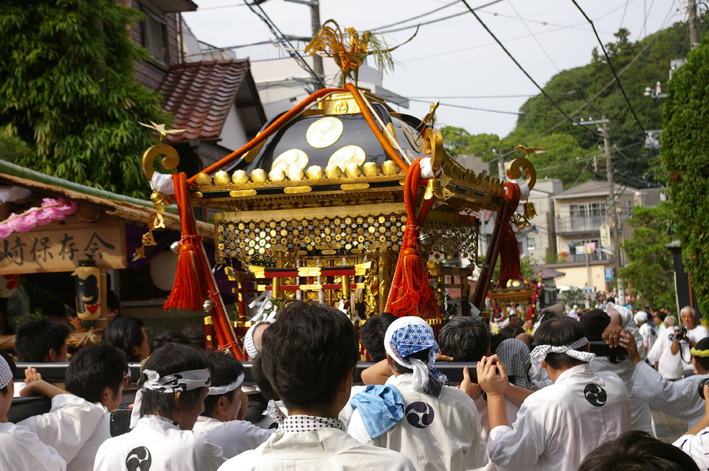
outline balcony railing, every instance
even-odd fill
[[[586,262],[586,255],[582,254],[568,254],[565,258],[563,257],[559,257],[559,263],[573,263]],[[588,258],[589,262],[601,260],[612,260],[612,258],[609,254],[595,250],[593,253],[588,254]]]
[[[601,225],[607,224],[607,216],[602,216],[577,217],[559,218],[555,218],[555,228],[557,233],[579,232],[598,231]]]

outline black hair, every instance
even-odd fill
[[[109,311],[120,310],[121,306],[120,301],[118,297],[113,291],[109,289],[107,292],[107,306]]]
[[[566,317],[560,317],[540,324],[534,336],[535,344],[540,345],[563,346],[568,345],[580,339],[585,336],[585,331],[582,325],[576,320]],[[564,353],[548,353],[545,359],[546,363],[552,368],[558,370],[565,369],[584,363],[573,358]],[[585,346],[577,349],[581,351],[585,351]]]
[[[403,358],[407,360],[414,358],[418,359],[427,364],[429,358],[430,352],[430,348],[425,349],[405,357]],[[392,359],[392,365],[395,371],[399,374],[412,373],[413,369],[405,367],[401,365]]]
[[[607,300],[608,304],[609,303],[615,304],[616,302],[615,298],[613,297],[608,297]]]
[[[11,335],[15,333],[13,328],[10,323],[10,315],[8,307],[8,298],[0,298],[0,314],[4,320],[0,326],[0,334],[5,335]]]
[[[110,345],[93,345],[82,348],[74,355],[66,371],[65,382],[65,390],[92,403],[100,402],[104,388],[107,387],[117,394],[124,380],[124,376],[128,368],[124,352]]]
[[[457,362],[473,362],[478,361],[487,353],[490,346],[491,336],[490,329],[485,323],[478,319],[467,316],[465,317],[456,317],[452,319],[440,330],[438,338],[440,348],[442,354],[452,357]]]
[[[261,356],[259,355],[252,363],[251,373],[254,381],[266,400],[273,400],[278,401],[280,399],[268,379],[265,375],[261,363]]]
[[[510,339],[515,337],[508,334],[501,332],[496,334],[492,334],[490,342],[490,352],[494,354],[501,343],[505,340]]]
[[[150,344],[150,355],[154,354],[157,350],[170,343],[177,343],[188,346],[195,347],[189,337],[182,333],[171,330],[167,330],[154,337]]]
[[[698,466],[692,458],[674,445],[657,440],[647,433],[640,431],[631,431],[625,433],[615,440],[607,442],[586,456],[577,471],[699,471]]]
[[[104,329],[102,337],[102,344],[112,345],[125,353],[127,362],[136,362],[140,360],[133,352],[133,348],[142,345],[144,340],[143,329],[144,325],[142,320],[135,317],[128,316],[126,317],[118,317],[109,322]]]
[[[353,370],[359,359],[359,346],[354,328],[348,317],[335,308],[318,304],[299,301],[292,301],[287,303],[280,313],[277,321],[263,332],[261,353],[255,366],[263,369],[263,373],[275,392],[288,409],[306,409],[319,405],[331,404],[336,400],[339,386]]]
[[[199,328],[192,326],[188,326],[182,330],[182,334],[189,338],[193,345],[201,350],[206,350],[206,336],[204,328]]]
[[[588,311],[580,318],[579,322],[586,332],[586,337],[591,341],[598,341],[602,340],[602,335],[603,333],[610,323],[611,319],[607,313],[599,309],[593,309]]]
[[[211,364],[206,354],[193,347],[177,343],[167,343],[150,356],[144,365],[144,369],[156,371],[161,377],[185,371],[211,368]],[[165,417],[172,418],[173,411],[178,410],[188,411],[193,409],[199,402],[202,392],[202,387],[188,391],[182,392],[179,403],[175,400],[176,393],[166,393],[150,390],[144,390],[140,416],[151,415],[160,415]],[[148,378],[143,375],[143,381]]]
[[[667,316],[668,315],[664,312],[660,311],[655,311],[657,312],[657,316],[661,319],[660,320],[664,322],[664,321]]]
[[[59,320],[66,321],[67,317],[67,306],[63,303],[54,299],[45,303],[42,307],[42,313],[44,317],[47,317],[53,320]]]
[[[212,381],[211,386],[224,386],[233,383],[245,371],[242,363],[235,358],[230,353],[216,352],[213,351],[206,353],[212,365]],[[208,395],[205,401],[205,409],[201,415],[210,417],[220,397],[226,396],[230,403],[233,401],[236,390],[234,390],[222,395]]]
[[[41,318],[32,319],[20,325],[17,331],[15,340],[14,349],[19,361],[24,362],[44,362],[46,357],[53,348],[58,355],[65,344],[67,338],[70,334],[70,329],[68,325],[50,319],[46,317],[39,317]]]
[[[384,346],[384,340],[386,331],[388,327],[397,317],[385,314],[383,315],[374,315],[369,317],[359,331],[359,335],[363,346],[374,362],[378,362],[386,358],[386,354]]]
[[[709,371],[709,357],[704,357],[694,356],[695,360],[696,360],[700,367],[706,371]],[[697,350],[709,350],[709,338],[704,338],[699,341],[694,348]]]
[[[0,350],[0,355],[7,363],[11,371],[13,378],[15,377],[17,372],[17,368],[15,363],[8,353],[1,349]],[[8,393],[8,384],[6,386],[0,389],[0,393],[4,396]]]

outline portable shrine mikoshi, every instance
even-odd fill
[[[343,88],[318,90],[297,106],[268,123],[251,142],[189,179],[183,174],[173,175],[161,192],[153,177],[153,199],[159,206],[174,193],[182,217],[183,235],[176,281],[166,307],[204,308],[211,316],[219,346],[241,357],[233,326],[216,287],[215,280],[200,240],[195,236],[193,206],[214,210],[216,264],[235,284],[240,316],[246,316],[247,281],[255,281],[258,292],[268,291],[274,299],[294,298],[314,300],[341,307],[361,317],[387,312],[438,319],[440,315],[436,293],[432,290],[427,262],[441,263],[451,259],[468,258],[478,264],[478,219],[467,214],[484,209],[498,212],[495,227],[471,301],[476,310],[482,309],[498,255],[502,250],[502,262],[509,277],[519,276],[519,254],[510,221],[522,197],[534,186],[536,175],[533,165],[525,158],[508,163],[507,176],[516,182],[505,182],[462,168],[444,149],[440,131],[431,126],[435,106],[423,121],[394,111],[382,99],[347,82]],[[151,168],[154,157],[170,154],[166,167],[175,168],[175,153],[162,144],[146,151],[143,168]],[[446,273],[442,266],[436,276]]]

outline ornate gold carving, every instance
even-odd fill
[[[231,181],[231,180],[227,172],[223,170],[220,170],[214,175],[213,180],[214,184],[217,185],[228,185]]]
[[[235,184],[244,184],[248,183],[249,179],[249,177],[247,173],[243,170],[236,170],[232,175],[232,182]]]
[[[324,114],[329,115],[358,114],[362,112],[349,91],[345,93],[334,93],[329,95],[322,100],[318,104],[319,109],[323,110]]]
[[[336,143],[342,135],[344,128],[344,126],[341,120],[335,117],[324,117],[312,123],[308,128],[306,134],[306,140],[312,147],[320,149],[328,147]]]
[[[347,163],[345,169],[345,173],[348,178],[356,178],[360,176],[362,172],[362,170],[359,165],[355,162],[349,162],[351,163]]]
[[[349,163],[356,163],[357,167],[363,165],[366,159],[366,153],[361,147],[354,145],[349,145],[341,148],[332,154],[328,162],[328,167],[335,164],[344,170]]]
[[[304,180],[304,173],[302,168],[296,167],[290,167],[287,173],[288,179],[292,181],[300,181]]]
[[[341,189],[345,191],[360,190],[369,188],[369,183],[357,183],[353,184],[343,184],[341,185]]]
[[[529,188],[530,190],[534,188],[536,181],[536,171],[532,162],[525,158],[519,158],[507,164],[506,169],[507,176],[512,180],[516,180],[523,177],[520,168],[524,168],[526,177],[525,183]]]
[[[389,176],[398,174],[400,170],[400,168],[396,162],[392,160],[387,160],[382,164],[381,169],[383,174]]]
[[[204,185],[210,185],[212,184],[212,180],[210,176],[205,173],[200,172],[196,177],[195,182],[196,184],[201,186]]]
[[[289,194],[296,194],[307,193],[312,191],[312,188],[308,186],[301,186],[297,187],[287,187],[283,189],[284,193]]]
[[[285,172],[282,167],[277,167],[272,169],[269,173],[268,177],[271,182],[283,182],[285,179]]]
[[[164,156],[161,161],[161,165],[167,170],[171,170],[177,168],[180,160],[177,151],[171,146],[164,144],[161,144],[152,146],[145,151],[142,158],[142,165],[145,176],[148,180],[152,179],[154,172],[154,160],[159,154]]]
[[[411,147],[418,153],[421,153],[421,146],[418,140],[418,134],[414,128],[410,126],[406,123],[402,121],[400,121],[399,125]]]
[[[262,183],[266,181],[267,179],[267,175],[264,169],[257,168],[252,171],[250,177],[252,182],[257,183]]]
[[[325,174],[328,179],[337,179],[341,177],[342,173],[342,169],[337,165],[328,165],[325,170]]]
[[[310,166],[306,171],[306,174],[309,180],[317,180],[322,179],[323,175],[323,171],[321,167],[316,165],[312,165],[314,166]]]
[[[257,194],[257,190],[233,190],[229,192],[230,197],[240,197],[253,196]]]
[[[362,166],[362,170],[365,176],[370,177],[375,177],[379,176],[380,173],[380,169],[376,162],[367,162]]]

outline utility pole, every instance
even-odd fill
[[[692,50],[699,45],[698,31],[696,25],[696,0],[688,0],[688,22],[689,26],[690,46]]]
[[[311,10],[311,23],[312,37],[315,37],[321,27],[320,19],[319,4],[319,0],[284,0],[290,2],[309,6]],[[324,84],[324,75],[323,60],[321,56],[315,54],[313,57],[313,71],[321,80]],[[318,88],[321,88],[319,84],[315,84]]]
[[[504,183],[506,179],[505,158],[503,154],[501,148],[498,153],[498,177],[500,181]]]
[[[604,141],[604,148],[607,172],[607,178],[609,186],[609,207],[607,213],[608,223],[611,229],[611,235],[615,265],[615,275],[617,282],[618,299],[615,300],[620,304],[624,306],[625,296],[624,289],[620,280],[619,271],[621,264],[619,222],[615,199],[613,172],[607,123],[610,122],[604,114],[601,120],[591,120],[584,122],[574,123],[574,125],[581,125],[602,124],[602,130]]]

